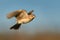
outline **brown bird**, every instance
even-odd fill
[[[33,10],[28,13],[27,12],[26,10],[15,10],[17,11],[12,12],[7,15],[8,20],[9,19],[13,17],[17,18],[16,19],[16,23],[17,22],[15,25],[10,28],[11,29],[16,29],[14,30],[20,29],[18,28],[22,25],[20,24],[25,24],[30,22],[31,21],[35,18],[35,15],[33,14]]]

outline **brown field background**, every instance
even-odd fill
[[[50,33],[46,32],[42,32],[44,33],[38,32],[34,34],[30,34],[17,32],[13,32],[15,33],[0,33],[0,40],[60,40],[60,33],[54,33],[48,32]]]

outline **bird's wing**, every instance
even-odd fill
[[[12,12],[8,14],[7,15],[8,20],[9,19],[13,17],[17,17],[21,12],[23,10],[19,10]]]
[[[35,11],[33,10],[32,10],[27,14],[29,15],[33,14],[31,13]]]
[[[28,17],[27,11],[26,10],[22,10],[20,14],[18,15],[17,19],[24,18]]]

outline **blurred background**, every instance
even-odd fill
[[[60,8],[60,0],[0,0],[0,40],[21,40],[19,39],[24,40],[60,40],[60,10],[59,12]],[[15,10],[19,10],[20,9],[24,9],[28,11],[26,12],[32,11],[30,10],[34,10],[34,15],[35,13],[36,17],[34,20],[27,24],[22,24],[21,28],[18,30],[10,30],[10,27],[14,25],[16,22],[15,18],[9,19],[7,19],[6,15],[10,12],[14,11]]]

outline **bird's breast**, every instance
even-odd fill
[[[29,22],[31,20],[27,18],[25,18],[23,19],[17,20],[18,23],[23,23],[24,24]]]

